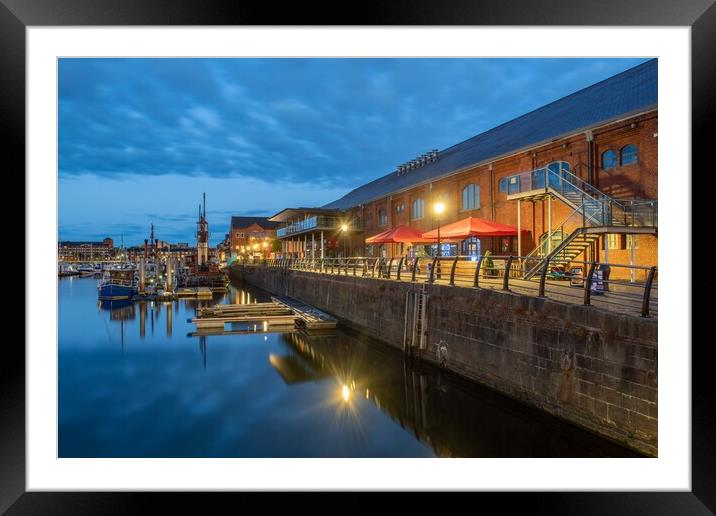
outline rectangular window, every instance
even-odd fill
[[[508,178],[508,182],[507,193],[511,194],[520,193],[520,177],[516,175]]]
[[[379,211],[378,216],[378,225],[381,226],[385,226],[387,223],[387,215],[386,210],[381,208]]]
[[[510,237],[501,237],[500,245],[501,244],[500,250],[501,254],[505,255],[512,254],[516,253],[517,239],[513,237],[509,236]]]
[[[412,206],[412,219],[414,220],[423,219],[423,211],[424,203],[423,199],[419,198],[414,200]]]
[[[608,234],[608,248],[611,250],[621,250],[625,249],[625,235],[619,234]]]
[[[638,249],[638,240],[637,235],[627,235],[626,238],[626,243],[627,249],[631,249],[633,244],[633,249]]]

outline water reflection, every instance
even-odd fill
[[[628,451],[595,436],[431,365],[405,357],[400,353],[356,334],[349,335],[342,331],[324,335],[298,332],[282,335],[282,339],[293,353],[283,356],[269,355],[270,362],[287,384],[320,380],[330,377],[336,384],[337,398],[350,407],[355,424],[359,425],[363,409],[359,403],[366,400],[428,446],[440,457],[478,457],[635,456]]]
[[[208,299],[185,298],[171,303],[112,301],[98,304],[93,280],[78,280],[60,285],[59,352],[59,449],[61,457],[382,457],[465,456],[470,457],[613,456],[630,455],[628,451],[444,371],[404,357],[402,353],[349,331],[273,333],[270,326],[247,324],[227,325],[229,330],[199,335],[190,321],[200,307],[221,303],[252,303],[270,301],[270,293],[232,285],[228,293]]]
[[[205,336],[200,336],[199,339],[199,348],[202,356],[203,362],[203,368],[206,369],[207,363],[207,337]]]
[[[100,310],[108,311],[110,321],[119,321],[120,325],[120,347],[122,352],[124,352],[125,346],[125,321],[135,319],[135,305],[132,301],[126,300],[99,300],[98,303]]]

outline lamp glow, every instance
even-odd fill
[[[441,214],[445,211],[445,207],[444,203],[439,202],[434,205],[434,212],[437,214]]]

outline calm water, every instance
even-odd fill
[[[64,278],[59,281],[59,456],[64,457],[457,457],[631,456],[630,452],[597,437],[426,364],[404,359],[403,354],[355,334],[339,331],[318,335],[298,333],[241,333],[250,327],[234,325],[232,335],[191,336],[195,326],[188,322],[199,305],[268,301],[270,295],[249,287],[231,286],[229,293],[209,301],[183,300],[172,303],[98,304],[94,279]]]

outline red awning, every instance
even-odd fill
[[[486,237],[517,236],[517,229],[516,227],[503,224],[474,217],[469,217],[456,222],[440,227],[440,239],[465,239],[471,237]],[[423,233],[423,238],[436,239],[438,234],[437,229]],[[522,231],[527,232],[524,228]]]
[[[399,225],[394,228],[386,230],[370,237],[365,240],[367,244],[390,243],[409,243],[418,242],[422,243],[427,242],[432,242],[436,240],[435,238],[424,238],[420,230],[408,227],[403,225]]]

